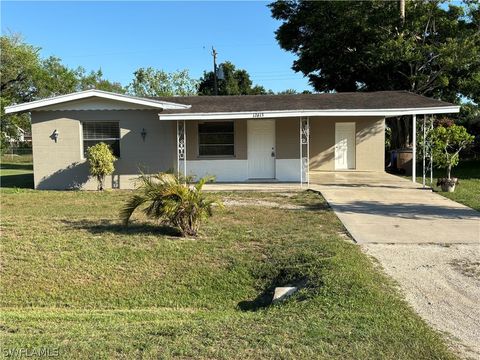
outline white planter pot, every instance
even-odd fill
[[[456,178],[451,178],[450,182],[449,180],[448,182],[447,179],[442,179],[443,181],[440,185],[443,192],[454,192],[455,190],[456,185],[458,181],[458,179]]]

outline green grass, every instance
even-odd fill
[[[456,167],[452,171],[452,176],[459,178],[459,183],[456,187],[455,192],[451,193],[441,191],[440,187],[436,187],[437,179],[445,176],[445,170],[441,169],[435,169],[434,172],[433,190],[450,199],[470,207],[480,212],[480,160],[470,160],[468,161],[463,161]],[[417,182],[422,183],[422,176],[417,177]],[[430,177],[427,176],[427,187],[429,184]],[[421,168],[416,172],[421,174]]]
[[[2,156],[0,164],[0,187],[5,188],[33,188],[33,166],[31,156]]]
[[[2,236],[0,288],[2,355],[13,349],[57,349],[62,359],[107,358],[291,359],[308,358],[333,359],[454,359],[441,336],[426,325],[402,299],[395,286],[360,249],[346,238],[344,228],[320,196],[312,192],[295,193],[292,197],[273,193],[223,193],[218,196],[252,201],[262,199],[281,204],[305,205],[303,209],[292,210],[253,206],[228,207],[218,211],[205,225],[198,239],[177,238],[169,228],[159,228],[138,214],[132,227],[126,229],[119,224],[118,213],[129,192],[70,192],[3,189],[1,193],[2,217]],[[282,305],[266,306],[265,300],[274,286],[305,278],[308,286]]]

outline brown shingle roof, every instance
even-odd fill
[[[177,103],[191,105],[190,109],[172,110],[163,110],[162,114],[175,113],[204,113],[227,112],[265,111],[298,110],[348,110],[363,109],[367,110],[378,109],[428,108],[433,107],[446,107],[454,105],[452,104],[404,91],[382,91],[378,92],[362,92],[280,95],[255,95],[233,96],[199,96],[177,97],[158,97],[154,99]]]

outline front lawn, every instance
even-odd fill
[[[18,188],[33,188],[33,171],[32,156],[15,156],[5,155],[7,156],[2,156],[0,164],[0,187],[7,188],[17,187]]]
[[[441,336],[426,325],[401,298],[396,287],[360,249],[349,240],[340,222],[319,195],[312,192],[290,193],[224,193],[219,195],[231,204],[207,222],[199,239],[177,238],[171,229],[158,228],[138,215],[133,225],[127,230],[118,223],[118,212],[130,192],[70,192],[3,189],[1,195],[2,214],[1,313],[2,355],[23,349],[47,349],[65,359],[96,358],[120,358],[287,359],[450,359],[456,357],[448,351]],[[307,280],[307,288],[282,305],[268,307],[265,303],[273,287],[293,279]]]
[[[445,177],[445,170],[441,169],[435,169],[434,174],[433,189],[440,194],[457,202],[461,203],[474,209],[480,212],[480,160],[461,161],[460,164],[452,170],[452,176],[459,178],[459,184],[457,185],[454,193],[442,192],[440,188],[436,186],[437,180],[440,177]],[[422,182],[422,176],[417,177],[417,182],[421,184]],[[417,174],[422,174],[422,168],[417,169]],[[429,174],[427,177],[427,186],[429,186]]]

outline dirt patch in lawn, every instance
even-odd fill
[[[245,200],[224,199],[223,204],[228,207],[241,206],[257,206],[262,207],[275,208],[293,210],[303,210],[307,208],[305,206],[297,205],[289,203],[280,203],[271,201],[251,199]]]

